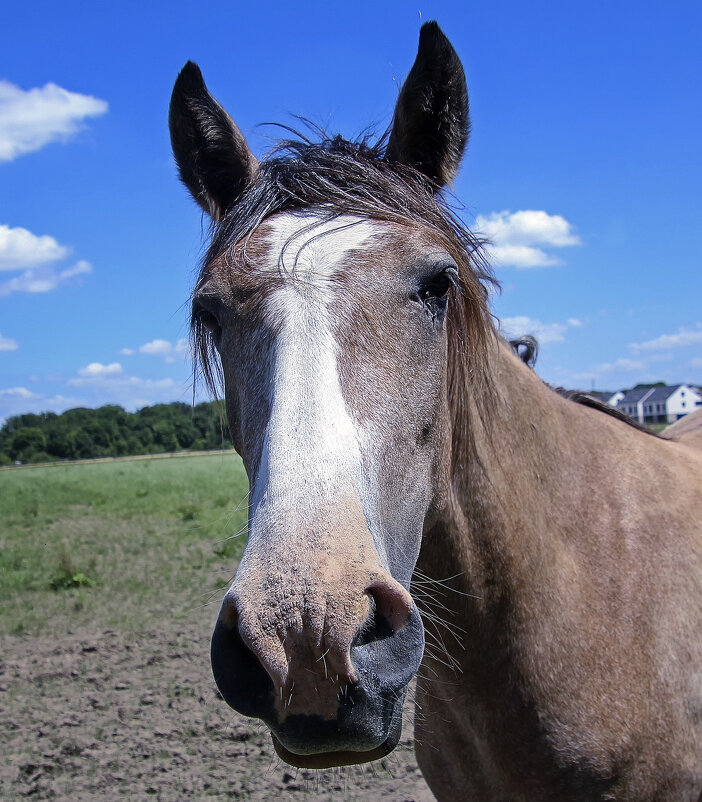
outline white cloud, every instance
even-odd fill
[[[187,338],[182,338],[173,343],[163,339],[155,339],[142,345],[138,349],[139,353],[161,357],[168,363],[174,363],[177,357],[181,357],[188,353],[189,344]],[[124,348],[121,352],[126,355],[134,353],[133,349]]]
[[[124,374],[122,370],[109,371],[112,366],[103,366],[93,362],[104,370],[97,369],[89,375],[79,370],[79,376],[71,379],[67,382],[69,386],[78,387],[92,395],[89,405],[110,403],[123,405],[129,410],[156,403],[169,402],[183,397],[186,392],[186,386],[182,383],[170,378],[158,380],[146,379]]]
[[[581,245],[581,239],[574,233],[572,224],[560,215],[551,215],[542,210],[522,210],[513,213],[507,210],[499,212],[494,212],[487,216],[479,215],[476,220],[476,229],[493,243],[485,247],[490,257],[498,266],[511,266],[519,268],[528,268],[559,265],[563,262],[558,258],[548,253],[544,248],[561,248]]]
[[[16,387],[3,390],[0,390],[0,398],[5,399],[25,399],[27,400],[40,397],[38,394],[34,393],[23,387]]]
[[[600,364],[594,368],[594,372],[601,374],[606,374],[618,371],[633,372],[640,372],[645,370],[647,366],[643,361],[634,360],[626,358],[620,358],[611,363]]]
[[[25,91],[6,81],[0,81],[0,161],[10,161],[23,154],[39,150],[51,141],[67,139],[82,129],[85,118],[100,116],[108,111],[107,101],[66,90],[52,83]]]
[[[500,322],[501,329],[506,336],[512,338],[528,335],[534,336],[540,345],[555,342],[564,342],[564,335],[569,328],[578,327],[582,325],[581,321],[571,317],[565,324],[557,323],[544,323],[526,316],[504,317]]]
[[[69,249],[56,241],[53,237],[46,235],[37,236],[26,229],[19,227],[12,228],[7,225],[0,225],[0,271],[9,270],[24,270],[51,263],[64,259],[69,253]]]
[[[79,376],[84,377],[99,377],[112,376],[123,373],[123,367],[118,363],[112,363],[108,365],[104,365],[98,362],[93,362],[78,371]],[[73,379],[70,383],[79,381]]]
[[[68,380],[68,385],[78,387],[88,387],[115,390],[124,390],[128,388],[140,390],[168,390],[177,387],[177,382],[170,378],[159,380],[144,379],[134,376],[126,375],[121,364],[116,362],[109,364],[103,364],[96,361],[78,370],[78,376]]]
[[[0,390],[0,424],[9,416],[31,412],[53,411],[60,412],[72,407],[97,407],[106,404],[119,404],[130,411],[158,403],[168,403],[176,400],[189,402],[193,399],[190,377],[183,379],[166,378],[160,379],[141,378],[127,373],[120,362],[104,363],[96,361],[86,364],[69,377],[59,373],[31,379],[37,384],[49,382],[56,387],[56,395],[43,394],[39,388],[14,387]],[[177,349],[178,342],[171,349]]]
[[[43,293],[53,290],[60,284],[64,283],[77,276],[92,273],[92,265],[84,260],[79,260],[75,265],[60,271],[50,266],[46,266],[28,270],[5,282],[0,283],[0,297],[6,296],[14,292]]]
[[[644,361],[625,358],[620,358],[611,362],[598,364],[588,371],[577,372],[570,374],[570,378],[576,381],[591,381],[597,378],[616,373],[625,373],[629,372],[642,373],[647,370],[648,366]]]
[[[134,355],[135,352],[134,349],[128,348],[123,348],[119,351],[121,355]]]
[[[9,338],[4,337],[0,333],[0,352],[5,351],[13,351],[18,350],[19,346],[16,340]]]
[[[58,275],[59,281],[64,281],[79,275],[88,274],[92,272],[92,265],[85,260],[79,260],[75,265],[62,271]]]
[[[665,349],[698,345],[702,345],[702,323],[698,323],[692,328],[680,328],[676,334],[664,334],[654,339],[641,343],[630,344],[630,348],[636,352],[648,350],[661,350]]]
[[[97,407],[106,404],[119,404],[130,411],[157,403],[167,403],[177,400],[189,402],[192,398],[189,382],[177,381],[170,378],[159,380],[144,379],[128,375],[110,365],[92,363],[79,371],[77,376],[68,380],[67,385],[78,390],[80,396],[49,395],[35,392],[24,387],[16,387],[0,390],[0,425],[10,416],[32,412],[37,413],[46,411],[61,412],[72,407]]]
[[[508,211],[495,212],[488,216],[479,216],[477,222],[480,228],[491,237],[502,243],[507,243],[529,245],[550,245],[554,247],[564,247],[582,244],[578,236],[573,233],[571,224],[559,215],[551,215],[542,210],[523,210],[512,213]]]
[[[171,353],[173,347],[169,341],[162,339],[156,339],[139,347],[139,352],[159,356],[165,356]]]
[[[84,260],[80,260],[70,267],[59,269],[55,267],[54,263],[65,259],[70,253],[70,248],[59,243],[55,238],[48,235],[37,235],[21,227],[12,228],[7,225],[0,225],[0,271],[22,271],[17,275],[0,284],[0,297],[7,296],[14,292],[42,293],[55,289],[58,285],[79,276],[92,272],[92,265]]]
[[[81,404],[81,400],[62,396],[61,395],[49,396],[33,392],[23,387],[15,387],[0,391],[0,425],[8,418],[15,415],[48,411],[61,412],[67,409]]]
[[[522,245],[504,245],[494,244],[486,247],[491,262],[499,267],[513,267],[524,269],[539,267],[558,266],[563,264],[562,260],[548,254],[540,248]]]

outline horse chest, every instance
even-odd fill
[[[616,800],[620,802],[655,802],[688,800],[698,802],[702,780],[689,761],[687,770],[684,761],[653,767],[659,756],[642,748],[634,725],[631,743],[614,743],[612,732],[581,721],[565,721],[566,711],[544,704],[516,689],[512,691],[502,686],[502,693],[486,693],[480,683],[471,684],[470,677],[462,676],[459,684],[444,671],[444,677],[418,681],[415,732],[418,763],[439,802],[453,802],[458,789],[465,793],[463,798],[492,802],[572,802]]]

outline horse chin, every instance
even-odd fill
[[[305,769],[322,769],[361,764],[380,759],[392,752],[397,745],[400,733],[392,733],[381,745],[366,751],[337,751],[307,754],[299,754],[291,751],[284,747],[276,737],[272,734],[273,745],[278,756],[284,761],[293,767]]]
[[[380,759],[394,750],[400,740],[402,729],[402,703],[407,689],[405,688],[392,708],[384,722],[371,715],[369,720],[350,722],[343,715],[336,721],[323,722],[307,716],[299,717],[299,725],[290,729],[271,727],[271,734],[275,751],[281,759],[294,767],[308,769],[320,769],[365,763]],[[363,706],[359,704],[352,709],[357,711]]]

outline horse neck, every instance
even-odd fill
[[[485,388],[492,396],[474,404],[470,422],[473,445],[464,459],[454,460],[449,499],[443,518],[425,538],[418,568],[429,577],[442,580],[460,572],[456,587],[471,596],[486,599],[512,597],[553,579],[549,573],[559,569],[555,560],[561,540],[572,535],[573,521],[578,519],[575,507],[593,502],[586,493],[588,473],[604,451],[611,420],[601,413],[594,413],[604,421],[604,432],[593,424],[592,411],[564,399],[548,387],[502,343],[495,345],[491,358],[492,379]]]

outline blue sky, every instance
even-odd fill
[[[538,370],[547,381],[573,388],[615,389],[653,380],[702,384],[702,266],[700,257],[702,164],[702,4],[695,1],[651,2],[381,2],[276,4],[171,3],[30,3],[5,7],[0,32],[0,419],[22,412],[117,403],[132,409],[154,402],[192,399],[187,347],[187,300],[207,227],[176,177],[167,133],[167,108],[173,81],[187,58],[199,62],[211,90],[239,124],[258,156],[268,149],[270,130],[256,126],[266,121],[291,122],[293,113],[308,116],[334,131],[353,136],[370,123],[388,124],[400,84],[414,59],[421,20],[437,19],[463,59],[469,85],[473,134],[455,189],[467,223],[493,236],[496,273],[504,288],[493,307],[509,333],[536,333],[542,344]]]

